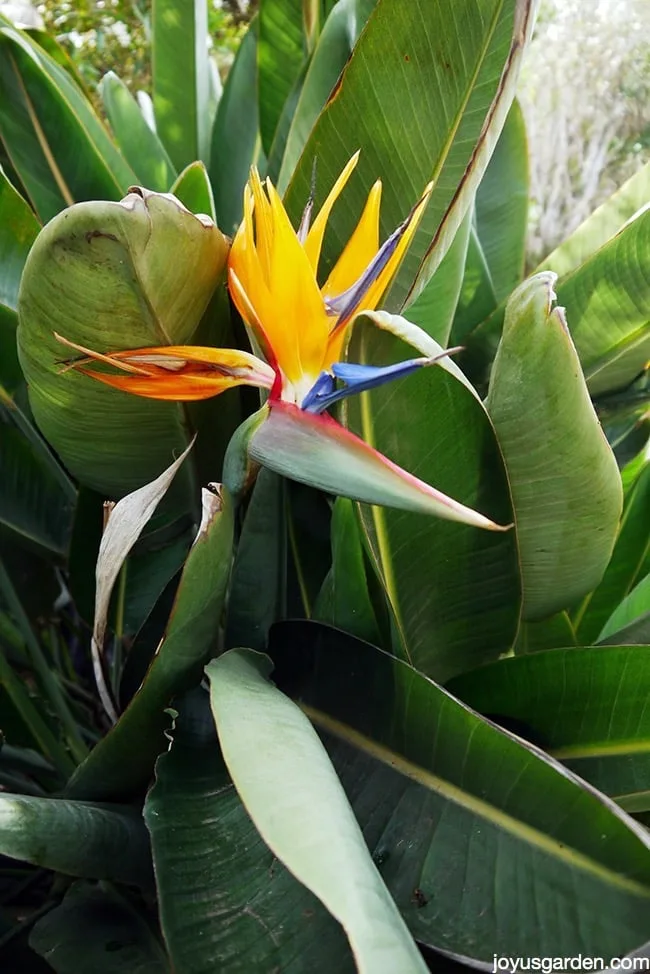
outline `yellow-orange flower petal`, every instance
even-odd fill
[[[109,385],[140,396],[161,400],[186,401],[209,398],[237,385],[251,385],[270,389],[276,375],[270,366],[252,354],[234,349],[223,349],[193,346],[158,346],[127,350],[103,354],[61,338],[64,344],[84,353],[85,357],[67,366]],[[87,369],[87,364],[95,361],[111,365],[130,374],[119,375]]]
[[[344,292],[359,278],[379,249],[379,219],[382,188],[381,179],[372,186],[359,222],[329,276],[323,288],[323,297],[329,297]]]
[[[304,247],[314,272],[316,275],[325,229],[333,206],[349,179],[358,162],[360,152],[357,151],[344,168],[327,197],[314,221],[305,241]]]
[[[429,183],[425,189],[423,195],[410,214],[408,225],[395,251],[374,284],[370,287],[363,300],[362,307],[368,310],[374,310],[379,302],[399,267],[417,229],[432,192],[434,183]]]

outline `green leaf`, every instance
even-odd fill
[[[29,938],[29,944],[36,953],[45,958],[57,974],[75,974],[90,969],[97,974],[122,974],[125,970],[132,974],[169,974],[169,966],[164,949],[154,936],[146,919],[124,898],[108,885],[97,886],[80,882],[71,887],[61,903],[35,924]]]
[[[647,275],[647,255],[650,251],[650,211],[646,210],[623,229],[583,264],[561,281],[557,289],[558,302],[566,307],[572,334],[592,397],[625,387],[643,371],[650,355],[650,286]]]
[[[69,469],[82,482],[110,496],[121,496],[157,477],[174,453],[182,452],[190,438],[185,410],[178,404],[144,400],[109,387],[72,369],[61,374],[61,364],[71,353],[53,336],[56,331],[68,340],[100,352],[164,344],[190,343],[224,269],[228,244],[213,224],[195,217],[174,199],[142,190],[131,194],[119,203],[97,202],[80,204],[51,221],[38,237],[25,267],[19,300],[20,324],[18,335],[20,361],[29,384],[30,402],[37,423]],[[193,507],[198,493],[192,486],[188,466],[170,495],[181,510]]]
[[[15,189],[0,166],[0,305],[7,309],[16,310],[20,277],[30,249],[40,229],[40,225],[28,205]]]
[[[598,637],[598,643],[606,641],[611,644],[613,641],[612,637],[619,632],[629,627],[633,624],[639,624],[643,619],[650,630],[650,575],[646,575],[621,602],[608,619]]]
[[[205,165],[198,160],[186,167],[176,180],[171,188],[170,192],[175,196],[194,214],[206,214],[216,223],[216,213],[213,192]]]
[[[515,654],[536,652],[543,650],[577,645],[577,638],[571,620],[567,612],[560,612],[546,619],[534,621],[522,621],[514,648]]]
[[[650,163],[646,163],[640,170],[631,177],[611,196],[603,203],[568,237],[540,264],[538,270],[551,270],[563,277],[577,268],[608,242],[622,227],[646,206],[650,195]]]
[[[62,556],[66,554],[69,545],[76,497],[75,489],[44,441],[0,384],[0,525],[11,529],[13,540],[39,546],[47,552]]]
[[[312,623],[287,623],[274,628],[269,651],[275,663],[274,681],[300,705],[323,735],[352,802],[369,847],[414,936],[421,942],[492,965],[494,954],[514,956],[620,956],[647,938],[647,905],[650,892],[650,841],[646,831],[608,800],[550,758],[489,723],[405,663],[362,642]]]
[[[208,47],[208,10],[206,0],[156,0],[151,11],[153,98],[158,135],[178,171],[199,158],[207,164],[210,150],[210,115],[209,111],[210,91]]]
[[[268,680],[272,666],[268,657],[246,650],[231,650],[207,666],[206,671],[210,684],[211,705],[224,760],[240,796],[265,842],[285,866],[321,900],[346,930],[359,973],[419,972],[427,969],[370,856],[357,823],[325,751],[315,731],[301,710]]]
[[[433,4],[427,0],[381,0],[373,11],[336,88],[314,126],[287,192],[287,204],[295,225],[309,195],[313,162],[317,159],[319,179],[317,202],[321,201],[353,153],[361,148],[360,162],[346,189],[346,206],[334,208],[324,249],[324,263],[329,267],[351,235],[371,185],[380,177],[384,183],[380,229],[385,237],[402,222],[431,179],[435,182],[432,197],[388,297],[389,310],[397,310],[417,296],[434,272],[452,242],[485,169],[512,100],[524,41],[532,25],[532,4],[526,0],[458,0],[453,4]]]
[[[561,308],[552,309],[554,275],[545,272],[520,285],[508,303],[503,333],[491,375],[487,406],[503,452],[512,494],[521,564],[525,619],[539,619],[571,605],[598,585],[607,567],[616,537],[623,498],[621,481],[614,456],[598,423]]]
[[[247,510],[233,566],[228,603],[225,644],[229,648],[241,645],[260,650],[265,647],[270,626],[285,614],[286,595],[287,549],[285,510],[285,492],[283,480],[270,470],[260,470]]]
[[[0,136],[38,215],[44,222],[75,201],[98,199],[119,199],[136,180],[135,175],[112,142],[106,130],[82,92],[64,69],[26,35],[7,27],[0,27]]]
[[[288,872],[267,847],[249,817],[224,768],[206,695],[198,692],[180,701],[171,748],[157,760],[155,784],[145,802],[145,819],[150,832],[156,873],[161,925],[176,974],[232,974],[245,971],[249,974],[265,974],[276,969],[291,974],[351,974],[356,969],[343,931],[315,897]]]
[[[69,782],[66,793],[69,797],[100,799],[129,798],[141,792],[150,777],[156,757],[165,748],[165,733],[170,721],[166,710],[173,696],[182,693],[198,679],[202,667],[213,651],[230,574],[233,532],[233,514],[227,494],[220,502],[219,496],[205,489],[203,522],[186,561],[164,637],[139,689],[113,728],[97,745]]]
[[[650,465],[646,461],[626,494],[624,510],[614,549],[601,583],[588,595],[575,614],[574,623],[580,644],[587,644],[594,641],[615,609],[630,592],[648,568],[648,559],[650,555],[650,526],[648,522],[648,511],[650,507]]]
[[[258,70],[258,96],[261,139],[265,152],[269,155],[275,134],[286,102],[300,73],[305,57],[305,43],[303,37],[303,6],[293,0],[261,0],[259,8],[259,37],[257,50]]]
[[[435,272],[417,298],[408,308],[408,319],[420,327],[444,347],[448,345],[463,280],[472,226],[472,212],[468,211],[457,232],[455,239]]]
[[[559,649],[497,662],[456,678],[448,684],[448,689],[471,706],[540,746],[631,812],[650,808],[650,717],[647,706],[650,689],[650,647],[613,646],[608,647]]]
[[[469,245],[462,290],[453,330],[453,343],[462,342],[466,334],[493,311],[501,301],[505,299],[523,278],[528,217],[529,172],[525,121],[519,103],[514,101],[497,145],[476,194],[474,223]]]
[[[0,797],[0,854],[68,875],[97,879],[105,879],[126,884],[148,887],[151,883],[150,851],[146,829],[138,812],[127,808],[54,798],[41,798],[3,793]]]
[[[211,183],[214,189],[216,211],[220,228],[227,234],[232,234],[239,222],[242,214],[244,188],[248,179],[250,166],[255,162],[259,147],[259,115],[257,95],[257,18],[251,23],[240,45],[224,86],[224,91],[219,103],[213,129],[209,171]]]
[[[110,71],[102,79],[99,86],[99,92],[115,138],[127,161],[131,166],[138,180],[149,189],[164,192],[168,190],[176,177],[176,172],[162,143],[155,132],[150,129],[143,117],[137,102],[123,81],[114,72]]]
[[[290,126],[278,181],[278,189],[282,194],[285,190],[316,120],[325,104],[349,58],[363,27],[378,0],[338,0],[327,18],[308,66],[304,81]]]
[[[363,507],[360,515],[371,555],[394,613],[399,637],[395,650],[424,672],[442,679],[510,649],[515,638],[520,613],[520,582],[514,531],[500,534],[406,512]],[[473,390],[444,368],[432,367],[347,401],[347,422],[364,440],[418,477],[503,525],[513,521],[508,488],[499,448],[490,420]],[[409,357],[406,347],[396,338],[386,336],[359,319],[348,355],[352,361],[384,365]]]
[[[18,325],[18,318],[17,313],[0,304],[0,384],[7,394],[15,392],[23,383],[23,377],[18,360],[16,345],[16,332]]]
[[[373,642],[379,641],[377,622],[369,593],[364,554],[357,520],[353,505],[347,498],[339,498],[335,501],[331,524],[332,566],[323,584],[312,615],[314,619],[335,626],[360,638]]]

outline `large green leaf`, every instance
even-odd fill
[[[41,798],[3,793],[0,797],[0,854],[69,875],[87,878],[106,879],[131,885],[148,886],[152,880],[149,845],[146,830],[138,812],[122,807],[70,801],[56,798]]]
[[[40,229],[38,221],[27,204],[15,189],[0,166],[0,305],[15,311],[17,307],[18,292],[21,274],[29,251]]]
[[[606,622],[619,604],[629,593],[644,572],[649,570],[648,561],[650,554],[650,526],[647,513],[650,508],[650,464],[646,461],[626,494],[624,509],[616,544],[601,583],[588,595],[575,614],[574,622],[580,644],[589,644],[597,638]]]
[[[194,214],[206,214],[216,222],[216,213],[213,192],[205,165],[198,161],[189,165],[177,178],[170,191],[174,195]]]
[[[287,623],[274,629],[269,652],[277,666],[273,676],[278,686],[293,697],[328,741],[328,747],[382,874],[417,940],[492,965],[494,954],[525,957],[589,955],[618,956],[646,941],[650,886],[650,841],[646,831],[608,800],[543,753],[489,723],[406,664],[362,642],[311,623]]]
[[[532,24],[532,3],[527,0],[457,0],[453,5],[432,3],[428,0],[379,0],[331,97],[317,121],[306,144],[286,195],[289,210],[296,223],[310,193],[313,162],[317,159],[319,178],[317,198],[320,202],[354,152],[361,148],[361,159],[346,191],[346,206],[334,209],[323,253],[328,266],[348,240],[372,183],[379,177],[384,183],[381,228],[385,236],[402,222],[431,179],[435,184],[431,199],[409,251],[388,297],[391,311],[417,296],[437,267],[452,242],[488,162],[512,100],[524,42]]]
[[[135,99],[123,81],[114,72],[110,71],[101,80],[99,88],[103,104],[117,142],[139,181],[149,189],[162,192],[168,191],[176,176],[176,172],[163,145],[155,132],[150,129],[145,120]]]
[[[244,645],[254,649],[263,649],[266,643],[270,626],[285,615],[286,595],[286,570],[287,550],[285,509],[285,490],[282,478],[269,470],[262,470],[258,475],[246,513],[234,560],[228,602],[225,641],[228,648]]]
[[[570,606],[599,584],[609,561],[617,533],[624,495],[616,461],[598,422],[561,308],[552,309],[554,275],[545,271],[521,285],[513,294],[507,307],[503,333],[492,370],[487,405],[502,449],[512,492],[523,585],[524,619],[539,619]]]
[[[303,5],[292,0],[261,0],[259,8],[259,37],[257,50],[258,68],[258,96],[261,138],[265,153],[269,155],[275,134],[286,102],[299,75],[306,55],[303,34]]]
[[[146,919],[124,898],[108,885],[94,885],[78,882],[69,889],[61,904],[48,913],[36,923],[29,937],[30,946],[47,961],[57,974],[78,974],[91,970],[96,974],[122,974],[127,971],[131,974],[169,974],[169,965],[163,947],[154,936]]]
[[[650,575],[646,575],[619,604],[608,619],[598,637],[598,642],[614,643],[618,633],[633,626],[637,628],[643,623],[650,632]]]
[[[29,384],[30,400],[36,421],[72,473],[84,483],[112,497],[122,495],[154,479],[176,451],[181,452],[189,441],[187,415],[180,405],[141,399],[111,388],[71,369],[61,375],[61,362],[72,354],[54,337],[56,331],[69,340],[101,352],[163,344],[181,344],[190,342],[225,267],[227,242],[212,223],[195,217],[172,198],[139,190],[118,203],[97,202],[80,204],[52,220],[37,239],[26,265],[19,298],[20,324],[18,336],[21,363]],[[192,469],[188,466],[176,483],[176,502],[190,508],[199,498],[188,479]]]
[[[281,862],[324,903],[346,930],[360,974],[383,974],[421,972],[427,969],[367,849],[360,830],[325,751],[315,731],[302,711],[268,680],[272,665],[267,657],[249,650],[231,650],[205,668],[210,682],[211,705],[224,759],[241,799],[264,840]]]
[[[603,203],[568,237],[540,264],[538,270],[551,270],[563,277],[578,267],[600,248],[646,205],[650,196],[650,163],[646,163],[640,170],[631,177],[611,196]]]
[[[169,725],[168,707],[173,696],[182,693],[198,679],[202,667],[214,649],[230,575],[233,526],[233,513],[227,495],[220,501],[218,495],[204,490],[204,515],[201,528],[186,561],[165,633],[140,687],[112,729],[97,745],[69,782],[66,792],[69,797],[101,799],[129,798],[141,792],[150,778],[155,760],[165,746],[165,733]]]
[[[213,126],[209,173],[215,196],[215,202],[219,226],[226,234],[232,234],[240,220],[242,212],[244,189],[249,173],[250,166],[257,160],[260,145],[259,138],[259,113],[257,97],[257,58],[258,30],[257,19],[253,19],[242,41],[226,81]]]
[[[74,487],[45,443],[18,406],[0,385],[0,525],[11,529],[13,537],[61,556],[66,553],[70,539],[76,495]]]
[[[498,534],[408,512],[363,507],[360,514],[370,551],[394,613],[399,637],[397,651],[423,671],[441,680],[510,649],[519,624],[520,588],[515,532]],[[499,448],[488,415],[472,390],[447,371],[436,366],[347,401],[347,422],[371,445],[426,482],[503,525],[512,522],[509,492]],[[410,357],[403,343],[359,321],[350,348],[350,360],[382,365]]]
[[[360,33],[375,5],[378,0],[339,0],[333,7],[325,23],[310,61],[297,104],[292,118],[278,179],[279,192],[284,192],[317,117],[324,106],[350,56]]]
[[[572,335],[578,352],[591,394],[598,395],[625,387],[642,372],[650,356],[650,285],[647,274],[647,263],[650,250],[650,211],[646,210],[622,230],[583,264],[560,281],[557,291],[559,303],[566,307]]]
[[[454,322],[453,343],[461,342],[469,330],[485,318],[506,298],[523,277],[528,216],[529,173],[525,121],[519,103],[514,101],[495,150],[476,194],[474,221],[468,249],[464,280],[459,305]]]
[[[356,969],[342,929],[317,900],[278,861],[257,832],[224,768],[206,695],[198,693],[179,702],[171,749],[159,758],[156,767],[156,781],[145,803],[145,819],[150,832],[155,866],[161,923],[170,956],[177,974],[265,974],[276,969],[291,974],[350,974]]]
[[[0,136],[40,218],[45,221],[75,201],[98,199],[119,199],[136,180],[135,175],[117,149],[88,101],[64,69],[26,35],[7,27],[0,26]]]
[[[378,626],[369,592],[364,553],[357,520],[352,502],[345,498],[338,498],[335,503],[331,523],[332,565],[319,594],[312,617],[320,621],[337,627],[358,637],[373,642],[379,642]]]
[[[459,228],[452,244],[435,272],[414,302],[408,306],[408,319],[418,325],[428,334],[444,347],[448,346],[453,323],[464,278],[464,273],[472,231],[472,211],[469,210]]]
[[[157,132],[175,167],[178,171],[199,158],[207,164],[209,160],[211,120],[209,111],[210,93],[208,46],[208,10],[206,0],[154,0],[152,12],[152,59],[153,95]]]
[[[647,705],[650,688],[650,647],[609,647],[558,649],[497,662],[456,678],[448,684],[448,689],[476,709],[542,747],[588,781],[632,811],[650,808],[650,716]]]

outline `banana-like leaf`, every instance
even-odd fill
[[[15,189],[0,166],[0,306],[16,311],[20,279],[28,253],[40,229],[39,223],[26,202]]]
[[[53,219],[38,237],[25,267],[19,299],[20,325],[18,335],[20,359],[29,385],[30,401],[36,421],[72,473],[88,485],[111,497],[119,497],[152,480],[189,442],[186,414],[181,405],[144,400],[111,388],[72,369],[62,373],[62,362],[76,355],[55,338],[55,332],[74,343],[101,352],[163,344],[183,344],[191,341],[218,282],[222,279],[228,249],[225,239],[210,220],[197,218],[174,199],[142,190],[130,194],[121,203],[97,202],[80,204]],[[178,479],[169,498],[182,510],[192,509],[199,497],[192,487],[189,466]]]
[[[272,679],[299,704],[324,736],[376,862],[414,936],[421,942],[493,966],[493,954],[516,956],[619,956],[645,941],[650,890],[650,840],[646,831],[613,803],[542,752],[489,723],[404,662],[337,631],[306,622],[281,624],[273,629],[269,652],[276,665]],[[271,802],[284,793],[277,788]]]
[[[278,181],[278,189],[282,194],[287,186],[317,117],[324,106],[351,54],[361,31],[378,0],[338,0],[327,17],[310,62],[293,116],[288,134]]]
[[[264,150],[269,155],[285,104],[300,74],[306,55],[306,39],[303,35],[303,6],[293,0],[261,0],[259,8],[259,37],[257,49],[258,71],[258,97],[260,124],[260,133]]]
[[[630,220],[646,206],[650,197],[650,163],[646,163],[640,170],[631,177],[611,196],[603,203],[541,263],[537,270],[550,270],[563,277],[577,268],[603,246]]]
[[[637,630],[642,621],[650,631],[650,575],[646,575],[632,590],[617,607],[608,619],[598,637],[598,642],[612,644],[616,642],[617,633],[635,626]]]
[[[443,679],[508,650],[515,640],[520,614],[520,585],[515,533],[496,534],[406,512],[363,507],[360,514],[372,557],[394,613],[399,638],[395,650],[427,674]],[[463,374],[437,367],[421,370],[407,378],[346,400],[347,424],[370,444],[425,481],[503,525],[512,521],[508,485],[496,436],[485,409]],[[349,352],[350,360],[383,365],[408,357],[405,345],[396,337],[389,338],[360,318],[356,324]]]
[[[435,272],[417,298],[408,308],[408,320],[417,325],[444,347],[448,345],[463,283],[469,244],[472,236],[472,211],[468,210],[452,244]]]
[[[523,618],[539,619],[572,605],[599,584],[608,564],[616,538],[623,499],[622,484],[615,459],[596,416],[561,307],[552,310],[554,274],[544,272],[528,280],[514,292],[508,304],[503,333],[492,371],[486,406],[495,427],[505,461],[512,493],[523,586]]]
[[[179,714],[174,727],[171,746],[156,762],[156,781],[145,802],[145,820],[151,834],[161,925],[176,974],[240,974],[266,974],[274,969],[293,974],[352,974],[356,969],[343,930],[316,898],[285,869],[261,838],[230,780],[223,763],[206,694],[198,692],[178,701]]]
[[[170,192],[175,196],[194,214],[207,214],[216,224],[216,212],[213,192],[205,165],[198,161],[189,165],[178,177],[172,186]]]
[[[523,278],[528,217],[529,172],[525,121],[519,103],[514,101],[493,155],[477,190],[472,231],[470,238],[462,290],[453,328],[453,344],[461,343],[472,328],[491,314],[502,300],[506,299]]]
[[[110,71],[101,79],[99,87],[102,102],[117,142],[125,158],[131,166],[139,181],[150,190],[165,192],[169,190],[177,174],[162,143],[155,132],[150,129],[145,120],[135,99],[123,81],[114,72]]]
[[[232,569],[225,633],[225,642],[227,649],[245,645],[249,648],[263,650],[266,644],[270,627],[278,619],[286,616],[287,546],[286,542],[285,491],[282,479],[270,470],[261,470],[258,476],[247,509]]]
[[[586,598],[575,613],[573,620],[580,644],[587,645],[595,640],[605,624],[622,600],[626,598],[637,583],[650,569],[650,526],[647,513],[650,508],[650,464],[646,460],[626,495],[623,514],[615,546],[601,583]]]
[[[384,185],[381,219],[382,234],[387,235],[402,222],[430,180],[435,180],[433,193],[414,239],[388,296],[388,308],[394,311],[416,297],[433,274],[453,240],[489,160],[512,100],[523,49],[534,19],[533,0],[458,0],[453,4],[433,4],[426,0],[379,0],[336,87],[313,129],[287,191],[287,206],[295,223],[310,193],[313,163],[317,159],[319,180],[317,201],[321,201],[353,153],[361,148],[361,159],[346,191],[346,207],[334,208],[323,255],[327,266],[342,249],[358,219],[369,187],[380,177]]]
[[[45,222],[65,207],[76,201],[99,199],[118,200],[137,179],[111,139],[86,97],[63,68],[25,34],[0,24],[0,137],[39,217]]]
[[[208,10],[205,0],[156,0],[152,10],[152,56],[153,98],[157,132],[173,163],[178,171],[199,158],[208,164],[209,159],[212,119],[209,112],[210,92],[208,45]]]
[[[169,974],[170,968],[163,946],[154,936],[146,918],[139,914],[129,902],[110,886],[77,882],[69,889],[61,903],[49,912],[35,924],[29,938],[30,947],[47,961],[57,974],[77,974],[81,971],[92,969],[95,974],[120,974],[126,970],[131,974]]]
[[[630,811],[650,810],[650,715],[646,706],[650,689],[650,646],[584,647],[552,650],[497,662],[450,680],[447,688],[471,706],[548,751],[574,771]]]
[[[149,844],[146,829],[138,812],[133,809],[53,798],[44,798],[3,793],[0,797],[0,854],[64,874],[86,878],[105,879],[130,885],[149,886],[152,880]]]
[[[335,503],[331,523],[332,566],[323,584],[311,617],[339,628],[356,636],[374,643],[379,641],[378,625],[369,592],[364,553],[358,525],[353,505],[347,498],[338,498]]]
[[[150,778],[156,757],[164,750],[169,717],[165,710],[174,696],[183,692],[196,681],[213,648],[220,623],[231,567],[233,532],[232,506],[227,496],[205,489],[203,493],[203,521],[185,564],[165,633],[140,687],[111,730],[97,745],[69,782],[66,791],[68,797],[99,800],[131,798],[141,792]]]
[[[227,78],[217,111],[213,128],[209,170],[210,180],[214,190],[216,210],[220,228],[227,234],[232,234],[241,219],[244,191],[249,175],[250,166],[256,161],[261,171],[265,168],[258,157],[260,145],[257,82],[257,59],[258,27],[257,18],[254,18],[245,34]]]
[[[62,558],[69,547],[76,496],[75,488],[46,444],[15,402],[0,384],[0,526],[10,529],[14,541],[19,540],[31,546],[35,545]]]
[[[623,229],[575,271],[560,281],[557,289],[558,301],[566,308],[572,336],[579,354],[590,392],[594,396],[620,389],[630,384],[644,369],[650,356],[650,282],[647,275],[647,256],[650,251],[650,210],[646,210]]]
[[[224,760],[243,803],[269,848],[297,879],[313,892],[345,928],[360,974],[392,974],[396,971],[415,974],[427,969],[365,845],[364,839],[326,752],[309,720],[289,698],[283,695],[268,679],[273,666],[267,657],[249,650],[231,650],[208,665],[206,671],[210,684],[211,705]]]

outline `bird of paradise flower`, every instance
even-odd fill
[[[190,346],[160,346],[99,353],[57,335],[58,339],[85,355],[70,367],[127,393],[160,400],[188,401],[209,398],[237,385],[256,386],[268,392],[267,403],[234,435],[230,452],[245,456],[286,476],[353,499],[422,512],[492,530],[508,529],[444,494],[399,467],[332,418],[326,411],[340,400],[437,363],[453,372],[455,368],[448,357],[455,349],[442,350],[422,329],[401,317],[375,312],[370,319],[425,354],[384,368],[344,361],[356,317],[374,312],[409,246],[433,189],[431,183],[401,225],[379,246],[379,218],[382,186],[379,180],[371,189],[360,220],[322,287],[318,285],[317,272],[327,220],[359,159],[357,152],[339,176],[316,217],[312,221],[313,197],[308,202],[297,230],[292,226],[281,199],[269,178],[263,182],[254,168],[245,189],[243,219],[233,241],[228,260],[228,286],[233,301],[247,327],[256,354],[237,349]],[[101,362],[117,368],[118,374],[87,368],[91,362]]]

